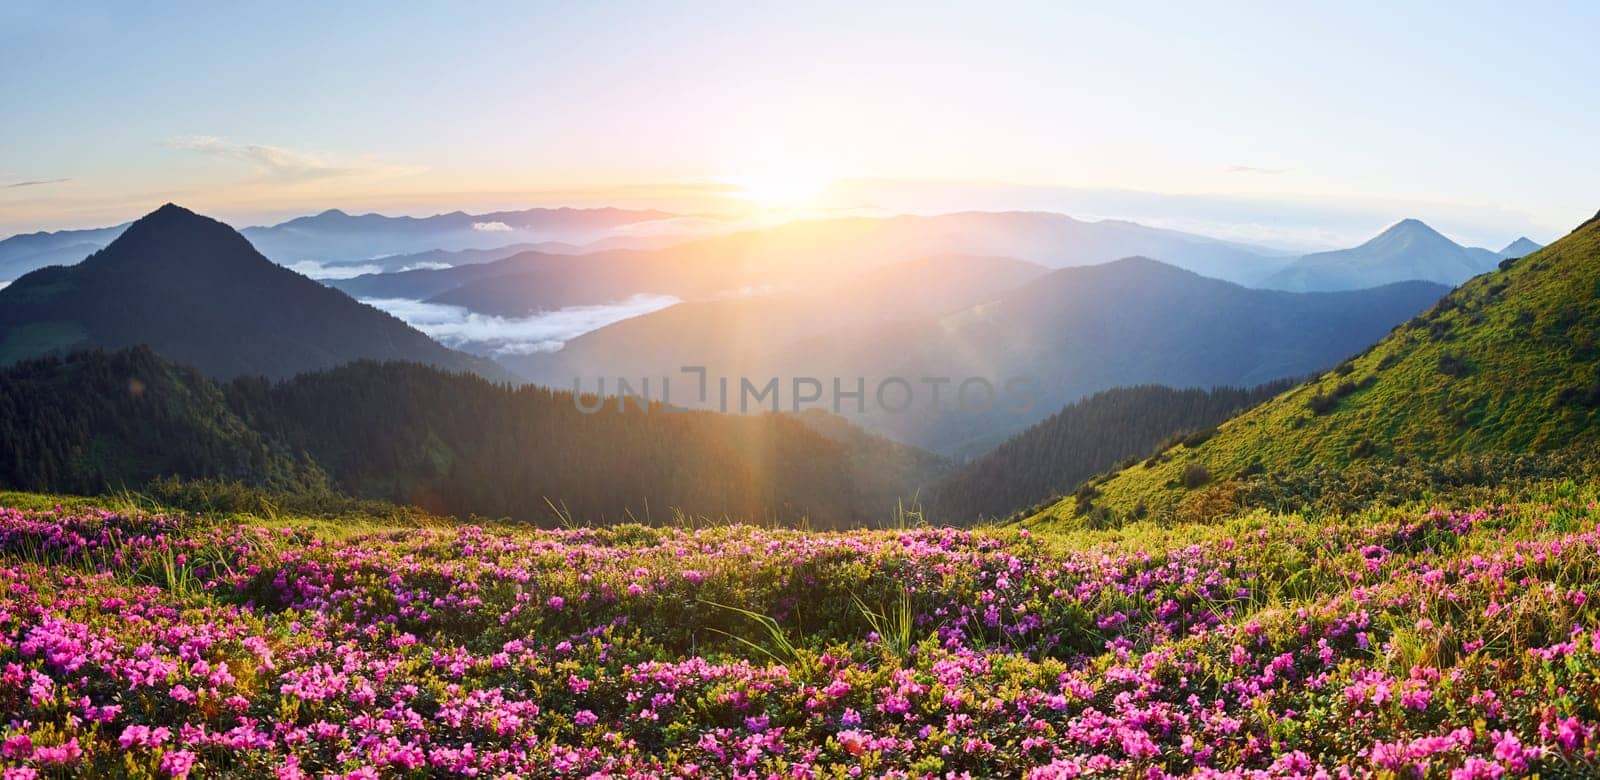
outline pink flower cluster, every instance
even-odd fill
[[[190,517],[0,510],[0,733],[4,778],[54,773],[368,778],[397,776],[958,777],[1496,777],[1600,772],[1600,624],[1589,597],[1600,580],[1600,532],[1593,507],[1533,505],[1324,524],[1279,518],[1161,548],[1109,542],[1082,549],[1060,548],[1035,533],[941,529],[817,534],[752,528],[408,529],[344,539]],[[910,625],[887,625],[900,599],[911,605]]]

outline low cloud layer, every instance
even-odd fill
[[[373,264],[326,264],[312,260],[304,260],[292,263],[286,266],[291,270],[316,280],[337,280],[348,279],[363,275],[390,272],[443,269],[452,267],[449,263],[435,262],[419,262],[397,268]]]
[[[514,231],[512,227],[504,222],[500,221],[489,221],[485,222],[473,222],[472,229],[476,231],[489,232],[509,232]]]
[[[615,303],[567,307],[522,318],[508,318],[474,313],[465,308],[410,299],[361,299],[365,303],[386,311],[448,346],[481,354],[510,355],[558,351],[570,339],[621,320],[649,313],[680,302],[678,298],[666,295],[639,294]]]

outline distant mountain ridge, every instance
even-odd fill
[[[643,268],[669,261],[683,267],[685,259],[700,259],[692,270],[700,274],[703,265],[736,276],[727,286],[739,288],[760,265],[781,265],[786,271],[811,270],[848,263],[861,267],[935,255],[976,255],[1012,257],[1052,268],[1094,264],[1134,255],[1153,256],[1209,276],[1244,282],[1289,262],[1293,258],[1262,248],[1119,220],[1086,221],[1051,212],[956,212],[933,216],[847,217],[795,221],[775,226],[698,238],[666,248],[634,249],[635,255],[617,256],[604,249],[593,253],[603,257],[621,257]],[[514,284],[516,274],[544,270],[537,258],[520,263],[508,257],[495,274]]]
[[[233,228],[169,203],[130,225],[114,242],[77,265],[34,270],[0,291],[0,363],[92,347],[117,349],[146,343],[167,357],[221,379],[250,373],[280,378],[360,359],[409,360],[510,382],[514,377],[490,361],[445,348],[396,318],[276,264],[261,255]]]
[[[32,270],[51,265],[65,265],[75,263],[109,243],[132,223],[125,223],[111,227],[82,230],[69,230],[20,234],[0,240],[0,281],[11,281]]]
[[[433,249],[421,252],[381,256],[358,262],[359,267],[375,266],[382,271],[365,271],[364,275],[411,270],[433,270],[492,262],[525,252],[536,251],[557,254],[575,254],[583,252],[583,246],[561,242],[548,241],[536,243],[518,243],[484,249],[467,249],[453,250]]]
[[[269,226],[252,226],[239,231],[264,254],[280,263],[311,260],[327,263],[366,260],[379,256],[432,250],[491,249],[519,242],[555,241],[580,244],[610,236],[612,230],[623,226],[670,219],[676,215],[652,210],[545,208],[472,214],[460,211],[428,217],[388,216],[373,213],[354,215],[335,209]]]
[[[1052,269],[1107,262],[1131,255],[1153,256],[1209,276],[1248,283],[1292,259],[1244,245],[1115,220],[1092,222],[1047,212],[960,212],[935,216],[857,217],[799,221],[773,227],[697,239],[661,249],[598,251],[577,256],[530,252],[477,266],[364,276],[330,283],[358,297],[400,297],[458,306],[483,314],[515,318],[551,308],[611,303],[639,294],[672,295],[687,301],[706,300],[756,290],[801,290],[817,287],[817,279],[835,281],[903,261],[942,256],[1007,257]]]
[[[246,227],[240,231],[262,254],[285,266],[307,261],[327,265],[372,264],[396,270],[412,263],[397,257],[431,251],[490,250],[521,244],[562,251],[595,241],[617,241],[625,245],[653,246],[673,239],[672,224],[681,218],[663,211],[618,209],[536,208],[524,210],[471,214],[459,211],[427,217],[389,216],[377,214],[352,215],[336,208],[273,225]],[[0,281],[8,281],[43,266],[75,264],[112,241],[132,223],[125,223],[113,227],[23,234],[0,240]],[[662,235],[618,236],[617,231],[647,224],[661,226]],[[684,236],[696,234],[694,230],[683,228]]]
[[[1462,267],[1481,273],[1500,258],[1526,255],[1540,246],[1522,237],[1498,253],[1475,247],[1449,248],[1423,223],[1407,219],[1385,232],[1424,234],[1415,241],[1376,238],[1366,246],[1298,258],[1273,250],[1120,220],[1087,221],[1049,212],[957,212],[932,217],[840,218],[831,221],[872,220],[882,229],[855,232],[869,251],[817,246],[818,251],[859,257],[876,250],[905,259],[911,255],[952,254],[1011,256],[1053,268],[1098,263],[1128,256],[1150,256],[1208,276],[1249,285],[1296,291],[1350,289],[1416,278],[1454,285],[1464,280]],[[443,264],[455,266],[493,262],[524,252],[560,255],[662,250],[685,243],[712,240],[695,250],[734,260],[728,246],[713,240],[732,225],[655,210],[536,208],[475,214],[459,211],[425,217],[352,214],[335,208],[268,226],[249,226],[240,231],[268,258],[329,280],[365,273],[361,281],[339,283],[354,295],[368,295],[364,287],[385,288],[411,299],[443,294],[485,275],[387,278],[382,275]],[[0,241],[0,282],[43,266],[72,264],[110,242],[127,224],[114,227],[17,235]],[[452,294],[474,310],[507,316],[507,304],[474,300],[487,293],[465,290]],[[1434,245],[1423,257],[1413,250],[1371,259],[1371,252],[1393,244]],[[780,236],[830,221],[819,220],[744,232]],[[538,282],[510,278],[524,270],[508,265],[490,272],[520,286]],[[317,271],[334,267],[352,269],[342,273]]]
[[[1520,237],[1499,251],[1499,256],[1503,258],[1519,258],[1537,251],[1544,247],[1526,237]]]
[[[527,272],[539,266],[569,266],[571,255],[537,250],[527,250],[486,262],[456,265],[448,268],[418,268],[360,275],[347,279],[328,279],[327,284],[358,298],[401,298],[434,302],[436,297],[481,279],[500,278]],[[594,279],[617,252],[607,251],[588,257],[587,272],[571,263],[572,283],[584,284],[584,277],[590,277],[587,283],[599,290],[595,293],[570,298],[547,287],[531,295],[496,305],[478,304],[486,307],[475,311],[498,316],[522,316],[533,311],[567,305],[601,303],[626,297],[624,290],[632,288]],[[635,250],[619,250],[625,255],[631,255]]]
[[[1265,278],[1259,287],[1292,291],[1328,291],[1356,289],[1403,281],[1420,280],[1455,286],[1476,275],[1493,269],[1500,259],[1536,251],[1540,246],[1523,236],[1498,253],[1482,248],[1461,246],[1419,220],[1404,219],[1358,247],[1305,255],[1283,269]]]

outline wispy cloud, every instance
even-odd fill
[[[3,188],[16,188],[37,186],[61,183],[71,181],[70,177],[35,180],[27,180],[3,184]]]
[[[1272,168],[1243,165],[1230,165],[1227,169],[1228,173],[1259,175],[1279,175],[1287,172],[1287,169]]]
[[[489,221],[485,222],[473,222],[472,229],[476,231],[489,232],[510,232],[514,228],[501,221]]]
[[[422,169],[376,164],[348,164],[336,162],[322,155],[270,145],[241,143],[213,136],[195,135],[170,138],[162,143],[169,148],[247,164],[261,177],[284,182],[306,181],[330,178],[369,175],[394,175],[417,172]]]

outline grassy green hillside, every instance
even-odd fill
[[[1151,459],[1108,476],[1036,515],[1032,522],[1047,524],[1099,511],[1101,518],[1166,517],[1204,501],[1225,508],[1241,477],[1308,468],[1338,469],[1370,462],[1406,463],[1485,453],[1546,453],[1570,447],[1594,447],[1600,440],[1600,222],[1599,215],[1549,247],[1471,280],[1361,355],[1221,426],[1215,436],[1191,446],[1180,444]]]

